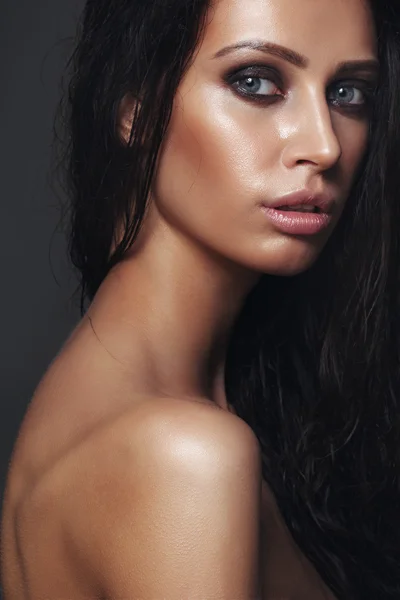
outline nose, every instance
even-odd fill
[[[284,135],[285,141],[282,157],[284,165],[288,168],[292,168],[298,165],[311,165],[318,173],[332,168],[340,159],[342,150],[339,140],[334,130],[332,119],[331,110],[327,102],[325,94],[309,90],[300,98],[292,98],[292,108],[291,123],[287,123],[287,131]]]

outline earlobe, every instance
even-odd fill
[[[118,113],[118,117],[117,128],[118,134],[121,140],[127,144],[130,142],[131,136],[132,126],[136,112],[139,108],[139,102],[132,94],[128,93],[123,98],[120,103]]]

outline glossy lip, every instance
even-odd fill
[[[270,203],[263,203],[263,207],[268,208],[277,208],[285,206],[314,206],[318,208],[320,212],[330,214],[332,211],[334,203],[334,199],[331,195],[324,193],[314,193],[308,190],[303,190],[285,195],[277,199]],[[295,213],[298,214],[308,214],[306,213]],[[315,212],[310,214],[316,214]]]
[[[263,212],[274,227],[284,233],[295,235],[314,235],[326,229],[330,224],[332,220],[332,215],[325,212],[315,213],[306,213],[291,211],[285,211],[270,207],[262,206]]]
[[[325,194],[321,193],[317,194],[305,189],[297,192],[288,194],[277,199],[270,203],[262,203],[262,208],[264,213],[275,228],[284,233],[292,235],[314,235],[319,233],[328,228],[332,220],[332,211],[334,204],[334,199],[332,195]],[[318,212],[305,212],[285,210],[278,210],[286,206],[314,206],[318,208]]]
[[[328,228],[332,220],[332,211],[334,204],[334,199],[332,195],[317,193],[304,189],[300,191],[282,196],[270,203],[262,203],[262,208],[264,213],[275,228],[279,230],[283,233],[294,235],[314,235],[319,233]],[[285,210],[278,210],[286,206],[314,206],[318,208],[318,212],[305,212]]]

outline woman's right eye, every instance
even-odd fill
[[[246,98],[267,102],[272,100],[279,96],[283,95],[279,84],[280,76],[271,69],[263,68],[259,66],[253,66],[230,74],[224,79],[237,93]]]
[[[281,95],[276,92],[280,91],[278,87],[274,82],[269,79],[255,76],[246,76],[237,79],[233,84],[233,87],[239,92],[245,95],[252,96],[272,96]]]

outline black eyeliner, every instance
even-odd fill
[[[359,79],[352,80],[345,80],[333,82],[328,88],[328,92],[333,88],[338,88],[342,87],[349,88],[354,88],[360,90],[364,96],[365,99],[363,103],[354,105],[347,103],[334,102],[327,97],[328,101],[336,108],[343,111],[357,115],[362,115],[369,112],[373,103],[377,87],[373,82]]]
[[[224,80],[229,83],[233,81],[241,76],[242,78],[251,77],[256,77],[269,79],[278,85],[282,86],[282,77],[276,68],[270,66],[262,65],[257,65],[253,64],[253,65],[245,67],[238,68],[233,71],[229,71],[225,76],[224,74]]]
[[[231,70],[226,74],[223,77],[224,82],[228,85],[238,94],[243,98],[261,104],[271,104],[284,95],[283,93],[279,94],[272,94],[268,95],[256,94],[242,90],[239,85],[234,85],[239,81],[248,78],[266,79],[272,82],[275,86],[281,90],[284,86],[282,77],[276,68],[269,65],[253,64],[252,65],[244,66]]]

